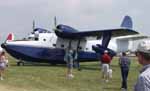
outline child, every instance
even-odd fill
[[[3,80],[3,77],[5,69],[7,64],[6,61],[5,52],[3,50],[0,55],[0,80]]]
[[[112,77],[112,69],[109,69],[109,74],[108,72],[109,75],[110,80]]]

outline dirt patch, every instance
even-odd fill
[[[28,91],[28,90],[20,88],[13,87],[11,86],[7,86],[0,84],[0,87],[1,91]]]

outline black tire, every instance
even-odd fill
[[[17,62],[17,66],[24,66],[24,62]]]

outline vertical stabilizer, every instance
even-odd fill
[[[13,33],[10,33],[7,37],[7,41],[11,41],[14,40],[14,36]]]
[[[125,16],[122,22],[121,27],[132,29],[133,25],[132,20],[130,16]]]

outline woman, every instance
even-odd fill
[[[4,73],[7,63],[5,55],[5,54],[4,50],[2,53],[1,51],[0,58],[0,80],[3,80],[3,77]]]
[[[73,63],[73,50],[71,49],[66,49],[65,55],[64,58],[65,62],[66,60],[67,66],[67,78],[69,78],[69,79],[74,77],[73,73],[72,75]]]

